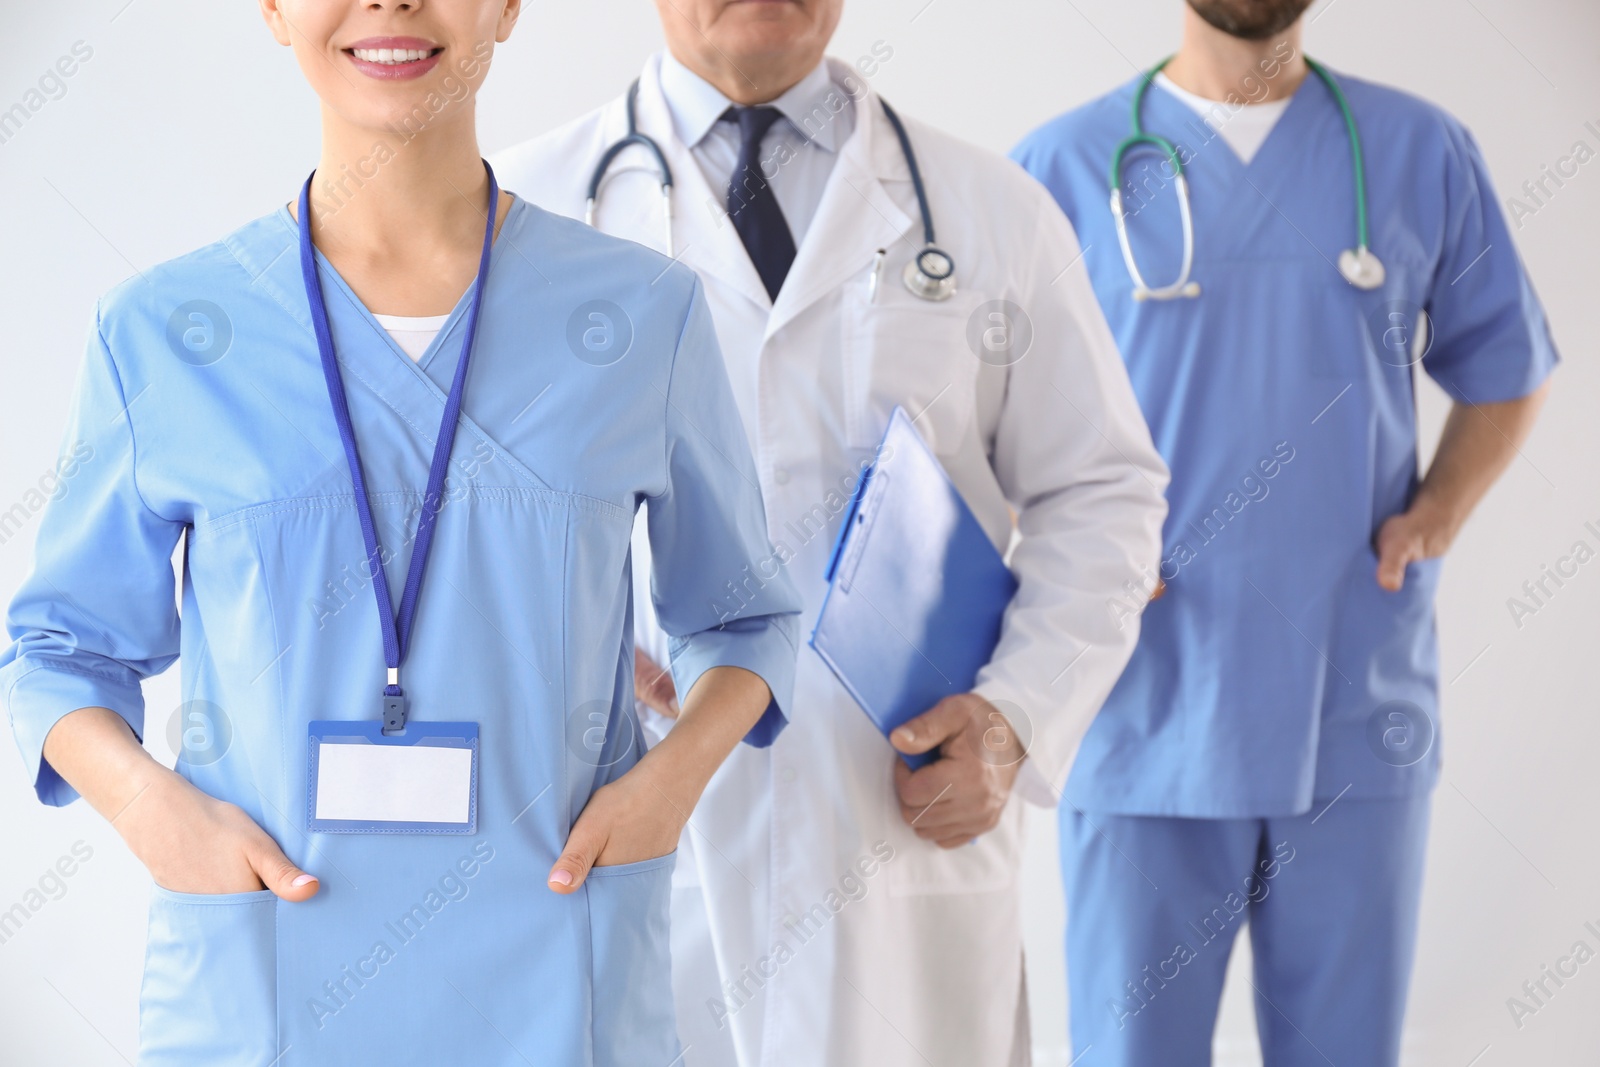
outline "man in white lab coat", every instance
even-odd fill
[[[770,748],[743,747],[711,783],[683,839],[674,898],[675,991],[686,1064],[772,1067],[933,1065],[1007,1067],[1030,1059],[1018,893],[1022,809],[1013,794],[1053,807],[1079,740],[1130,655],[1158,556],[1166,477],[1081,264],[1075,234],[1047,193],[1010,162],[907,119],[938,244],[954,262],[955,293],[940,301],[918,298],[901,277],[928,237],[905,153],[869,80],[893,50],[882,42],[854,64],[822,57],[843,1],[658,0],[669,50],[648,60],[634,93],[492,161],[506,186],[545,208],[583,217],[591,171],[632,126],[659,144],[670,172],[671,225],[663,215],[662,173],[649,146],[635,142],[610,161],[594,202],[593,223],[682,260],[701,274],[760,478],[776,560],[803,591],[809,628],[825,593],[824,568],[845,506],[896,404],[910,413],[997,548],[1007,549],[1020,587],[974,695],[946,699],[894,738],[903,751],[939,750],[943,758],[912,774],[809,647],[800,649],[793,721]],[[668,726],[675,704],[658,666],[670,652],[639,599],[640,694],[656,727]],[[737,617],[741,589],[760,575],[729,573],[728,616]],[[636,540],[635,569],[645,578],[650,561]]]

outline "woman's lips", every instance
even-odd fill
[[[406,80],[423,76],[436,66],[443,49],[432,42],[420,38],[398,37],[377,37],[360,40],[342,50],[354,67],[366,76],[381,80]]]

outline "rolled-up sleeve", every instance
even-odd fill
[[[135,445],[120,378],[102,334],[96,328],[88,344],[63,450],[47,481],[49,498],[39,524],[33,569],[9,607],[7,624],[12,643],[0,657],[0,696],[5,702],[12,728],[41,802],[64,806],[79,796],[42,757],[45,739],[60,718],[83,707],[107,707],[123,717],[137,736],[143,734],[144,708],[140,679],[164,670],[178,657],[179,634],[171,556],[184,525],[161,517],[147,506],[135,484]]]
[[[671,670],[677,693],[687,694],[704,671],[721,666],[741,667],[761,677],[772,692],[772,701],[745,741],[760,748],[772,743],[787,721],[796,666],[800,600],[768,538],[761,492],[747,438],[729,385],[707,304],[696,280],[690,306],[679,340],[666,397],[666,489],[647,501],[648,529],[652,560],[651,594],[658,621],[667,635]]]
[[[1042,188],[1038,190],[1036,241],[1018,301],[1032,320],[1035,344],[1011,369],[991,457],[996,476],[1016,512],[1018,539],[1010,561],[1019,584],[991,662],[979,673],[975,691],[1009,715],[1024,719],[1012,724],[1030,753],[1016,788],[1028,801],[1055,806],[1081,740],[1131,656],[1138,637],[1140,610],[1156,582],[1168,471],[1153,444],[1114,341],[1084,271],[1070,269],[1081,255],[1073,229]]]

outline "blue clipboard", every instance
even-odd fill
[[[826,574],[829,587],[808,643],[885,736],[948,696],[969,692],[999,641],[1004,614],[1017,589],[1017,580],[903,409],[896,406],[872,464],[860,480],[833,549]],[[938,758],[936,753],[900,756],[914,770]]]

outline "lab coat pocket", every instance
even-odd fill
[[[592,1030],[595,1067],[629,1067],[636,1064],[669,1064],[679,1056],[671,978],[669,916],[672,873],[677,851],[668,855],[635,863],[592,868],[584,887],[589,902],[593,999]]]
[[[841,346],[847,444],[854,449],[871,449],[879,443],[895,405],[903,406],[936,454],[954,454],[975,423],[976,381],[980,362],[968,342],[969,322],[978,297],[958,292],[945,302],[916,300],[889,277],[893,272],[885,265],[876,299],[869,301],[863,286],[850,285],[843,300]]]
[[[140,998],[140,1067],[208,1065],[259,1065],[273,1062],[281,1050],[277,1049],[276,958],[276,896],[269,890],[219,895],[178,893],[157,886],[152,889],[145,969]]]

